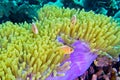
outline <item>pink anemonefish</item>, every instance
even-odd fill
[[[34,34],[38,34],[38,29],[35,23],[32,23],[32,31]]]
[[[77,20],[76,15],[73,15],[71,19],[71,22],[74,26],[76,24]]]
[[[60,49],[64,51],[64,54],[70,54],[74,51],[73,48],[70,47],[66,45],[65,45],[60,48]]]

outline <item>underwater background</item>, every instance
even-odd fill
[[[120,53],[120,0],[0,0],[0,80],[73,80],[78,77],[84,74],[85,72],[90,66],[98,56],[106,56],[112,59],[117,58]],[[105,63],[102,64],[106,65]]]
[[[93,1],[89,0],[0,0],[0,23],[7,21],[17,22],[17,23],[26,21],[28,22],[32,22],[32,19],[38,18],[38,16],[36,12],[39,8],[41,8],[46,4],[59,6],[57,7],[63,7],[73,9],[71,8],[78,9],[85,9],[85,11],[89,11],[91,10],[98,14],[99,12],[99,14],[103,14],[109,16],[111,16],[118,20],[119,20],[120,6],[120,0],[91,0]]]

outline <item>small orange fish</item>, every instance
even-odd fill
[[[34,34],[38,34],[38,29],[35,23],[32,23],[32,30]]]
[[[75,25],[77,20],[76,15],[73,15],[71,19],[71,24]]]
[[[60,49],[64,51],[66,55],[67,54],[70,54],[74,51],[73,48],[70,47],[66,45],[65,45],[60,48]]]

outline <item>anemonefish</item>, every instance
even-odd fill
[[[35,23],[32,23],[32,31],[34,34],[38,34],[38,29]]]
[[[65,54],[70,54],[75,50],[73,48],[66,45],[65,45],[60,48],[60,49],[64,51]]]
[[[71,24],[74,25],[76,24],[77,20],[76,15],[73,15],[71,19]]]

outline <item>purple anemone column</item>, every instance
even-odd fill
[[[75,41],[71,46],[74,48],[74,52],[72,54],[71,52],[70,58],[66,61],[71,61],[70,68],[70,69],[65,72],[65,76],[57,76],[55,77],[51,75],[45,80],[73,80],[84,73],[89,67],[93,61],[94,61],[97,56],[97,54],[92,52],[91,51],[89,47],[86,43],[79,40]]]

